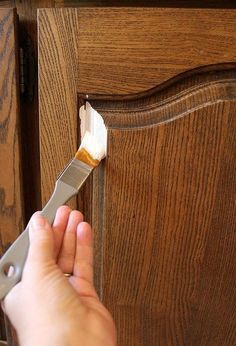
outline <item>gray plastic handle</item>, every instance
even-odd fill
[[[0,299],[3,299],[8,292],[21,280],[22,274],[24,267],[25,262],[27,257],[29,245],[28,226],[26,228],[16,240],[2,257],[0,261]],[[51,225],[53,223],[57,209],[62,205],[68,201],[71,197],[77,194],[78,190],[68,185],[59,179],[56,183],[54,191],[50,199],[46,205],[41,212],[41,215],[45,217]],[[8,277],[7,270],[11,265],[13,268],[13,273]]]

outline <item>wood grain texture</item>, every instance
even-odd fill
[[[95,172],[87,187],[85,210],[94,226],[96,255],[96,285],[103,301],[113,313],[118,329],[118,345],[234,345],[235,335],[235,243],[235,106],[235,64],[224,64],[235,60],[235,46],[227,45],[227,56],[220,55],[216,42],[235,41],[234,11],[207,12],[193,11],[191,24],[186,15],[182,25],[182,32],[172,48],[173,63],[165,65],[164,57],[170,46],[170,40],[156,42],[156,52],[164,59],[158,69],[153,64],[157,55],[152,56],[145,42],[155,37],[154,33],[147,38],[137,18],[146,23],[148,29],[153,16],[160,19],[160,25],[151,25],[159,32],[166,19],[158,15],[158,9],[150,10],[150,18],[140,18],[139,9],[126,9],[128,18],[132,19],[117,42],[115,29],[105,32],[104,27],[111,27],[111,16],[116,29],[118,9],[101,9],[101,17],[98,9],[75,9],[53,10],[39,10],[39,50],[40,78],[39,82],[42,185],[43,201],[49,197],[56,175],[73,153],[79,137],[77,111],[78,104],[85,102],[76,93],[84,93],[104,118],[108,129],[108,158]],[[125,77],[126,65],[125,54],[132,46],[129,36],[133,29],[134,45],[140,48],[139,60],[135,59],[135,48],[129,58],[129,73]],[[135,97],[127,94],[145,90],[148,86],[156,88]],[[180,12],[173,9],[170,18],[178,23]],[[173,27],[169,25],[166,37],[174,37]],[[98,52],[111,51],[115,47],[113,53],[104,55],[98,60]],[[203,61],[197,47],[205,44]],[[213,34],[213,22],[217,23],[220,14],[222,19]],[[98,99],[105,92],[108,99],[113,98],[117,101]],[[179,49],[185,45],[189,47],[184,53]],[[194,30],[184,34],[185,26]],[[124,22],[121,15],[120,25],[124,28]],[[114,96],[114,94],[123,95],[123,99]],[[187,72],[179,76],[180,69]],[[93,100],[93,93],[97,94],[97,99]],[[197,29],[199,19],[202,25]],[[217,64],[203,68],[207,64]]]
[[[235,8],[236,4],[232,0],[227,0],[223,2],[220,0],[157,0],[149,0],[148,2],[143,0],[82,0],[78,1],[74,0],[54,0],[55,7],[95,7],[154,7],[187,8]]]
[[[34,92],[34,97],[32,101],[30,101],[21,97],[20,104],[20,111],[22,118],[23,125],[21,130],[22,142],[22,159],[23,173],[24,195],[25,205],[24,209],[26,223],[34,211],[41,209],[40,179],[39,148],[38,123],[38,103],[37,70],[36,72],[36,82]],[[19,23],[18,37],[19,41],[19,46],[23,47],[26,37],[30,38],[33,47],[37,66],[37,48],[38,44],[37,35],[37,7],[43,7],[45,8],[54,6],[54,1],[50,0],[37,0],[33,1],[25,0],[14,0],[10,1],[0,1],[0,7],[16,7]]]
[[[77,47],[76,43],[78,36],[78,24],[73,10],[67,10],[65,13],[60,10],[57,11],[57,16],[53,17],[54,11],[52,10],[39,11],[38,23],[39,27],[39,51],[40,55],[39,64],[39,101],[40,123],[40,147],[41,169],[42,195],[42,200],[44,204],[52,191],[56,177],[74,155],[77,149],[77,108],[76,85],[75,77],[77,73]]]
[[[201,66],[234,61],[236,52],[235,36],[236,10],[199,9],[137,8],[102,8],[76,9],[79,23],[79,37],[78,44],[79,48],[78,62],[79,66],[78,73],[78,90],[85,93],[124,94],[145,90],[160,84],[179,74]]]
[[[131,101],[115,102],[91,101],[92,105],[102,114],[108,127],[108,155],[105,165],[103,190],[99,185],[93,189],[99,191],[103,198],[102,206],[94,199],[94,204],[97,209],[97,217],[103,225],[102,232],[103,247],[102,252],[102,299],[112,312],[118,328],[118,345],[233,345],[236,337],[236,300],[235,283],[236,211],[235,206],[236,184],[236,70],[222,73],[222,78],[215,82],[215,75],[209,76],[209,73],[199,78],[193,93],[193,86],[175,95],[175,99],[168,101],[169,91],[165,102],[164,91],[160,102],[160,95],[152,91],[152,100],[136,99],[136,109]],[[147,118],[151,118],[151,122],[147,122]]]
[[[36,83],[34,100],[31,103],[21,99],[20,105],[21,127],[21,143],[22,153],[21,157],[22,177],[22,183],[24,186],[22,198],[24,201],[24,207],[25,225],[34,211],[41,209],[40,188],[39,152],[38,137],[38,108],[37,83]],[[38,6],[47,7],[53,5],[52,1],[48,0],[38,1],[19,0],[13,1],[0,1],[0,7],[16,7],[19,20],[18,35],[18,45],[22,45],[24,39],[26,34],[30,37],[33,43],[36,55],[37,55],[37,28],[36,19]],[[1,325],[1,339],[7,339],[8,346],[14,346],[18,345],[16,334],[10,324],[9,320],[4,318],[3,313],[2,312]],[[13,240],[16,236],[16,229],[13,229],[11,236]],[[0,68],[0,79],[2,77]],[[23,224],[21,228],[23,230]],[[19,127],[17,129],[18,132]]]
[[[18,87],[18,67],[17,63],[18,53],[15,26],[16,15],[14,10],[4,9],[0,9],[0,172],[0,254],[2,255],[23,229],[23,206],[22,191],[21,168],[20,149],[19,126],[19,110]],[[15,345],[14,340],[13,333],[10,329],[9,323],[7,323],[7,338],[10,345]],[[3,335],[5,338],[5,331]]]
[[[42,198],[43,204],[47,200],[53,187],[55,177],[76,149],[77,137],[77,99],[76,92],[92,94],[126,94],[138,92],[155,86],[183,71],[203,65],[232,61],[236,55],[234,30],[236,14],[234,10],[184,9],[112,8],[66,9],[40,9],[38,18],[39,32],[39,49],[40,59],[39,63],[40,123],[40,127],[42,182]],[[55,129],[51,132],[49,140],[48,128],[52,129],[55,125]],[[55,147],[54,154],[49,148]],[[66,131],[67,136],[63,136]]]
[[[19,234],[22,229],[22,206],[21,193],[22,189],[21,182],[20,159],[19,136],[19,122],[18,115],[19,107],[17,79],[18,67],[16,64],[17,50],[16,46],[14,22],[15,20],[15,14],[13,10],[0,10],[0,67],[1,71],[0,86],[0,165],[1,169],[0,182],[0,210],[1,222],[0,226],[1,244],[1,253],[3,253],[10,244]]]
[[[0,7],[16,7],[19,18],[20,45],[26,34],[31,38],[35,51],[35,56],[37,56],[37,25],[36,20],[38,8],[59,7],[99,7],[130,6],[134,7],[147,6],[167,7],[194,8],[235,8],[236,4],[231,1],[211,0],[204,1],[198,0],[180,0],[174,1],[170,0],[160,1],[149,1],[148,3],[143,0],[129,1],[101,0],[84,0],[78,1],[62,0],[37,0],[33,1],[25,0],[0,1]],[[40,171],[39,158],[38,112],[37,77],[36,80],[34,100],[30,103],[25,100],[21,100],[21,111],[24,122],[22,134],[23,151],[22,156],[22,163],[27,174],[23,175],[24,187],[24,198],[27,202],[25,204],[25,219],[28,220],[34,211],[41,208],[40,181],[39,169]],[[84,203],[80,198],[81,207]],[[34,132],[34,137],[28,135]]]
[[[37,72],[36,68],[35,75],[35,81],[34,96],[31,101],[24,97],[21,97],[21,111],[23,123],[22,130],[22,142],[23,146],[22,159],[22,163],[24,167],[24,176],[23,174],[24,185],[25,213],[26,223],[34,212],[41,209],[40,178],[39,142],[39,136],[38,123],[39,119],[38,114],[38,95]],[[17,13],[19,17],[19,45],[24,48],[26,40],[31,40],[32,48],[34,52],[35,64],[37,67],[37,52],[38,48],[37,31],[37,7],[53,7],[53,1],[49,0],[36,0],[32,1],[24,0],[15,0],[15,6],[17,9]]]

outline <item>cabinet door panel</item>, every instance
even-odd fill
[[[101,217],[103,246],[101,257],[102,264],[101,289],[104,302],[111,310],[117,323],[120,345],[154,345],[158,344],[183,345],[207,345],[209,340],[214,340],[215,345],[231,345],[235,334],[235,262],[234,255],[236,244],[235,228],[236,154],[236,85],[235,72],[231,71],[226,82],[227,73],[222,73],[222,80],[210,82],[208,76],[202,76],[201,87],[197,86],[193,96],[191,88],[176,94],[175,100],[163,104],[164,94],[159,104],[160,93],[152,92],[147,99],[143,98],[127,101],[91,101],[92,106],[103,116],[108,127],[108,155],[104,169],[103,205],[99,206],[98,199],[94,201],[94,208],[98,208],[96,215]]]
[[[235,10],[229,9],[203,9],[171,8],[106,8],[102,9],[94,8],[90,9],[81,9],[77,10],[78,32],[78,55],[77,88],[81,93],[126,94],[144,90],[158,85],[181,73],[203,66],[234,61],[236,54],[236,48],[232,46],[236,44],[235,31]]]
[[[236,18],[235,9],[138,8],[58,8],[56,9],[39,9],[38,22],[39,58],[39,86],[40,140],[42,199],[43,205],[48,199],[53,188],[55,177],[75,152],[79,141],[78,135],[78,102],[77,93],[115,95],[127,95],[143,91],[159,85],[160,89],[169,84],[171,79],[178,80],[182,73],[189,74],[194,73],[194,69],[207,67],[214,74],[214,64],[235,62],[236,50],[235,24]],[[64,136],[65,132],[69,135]]]
[[[50,194],[56,175],[74,153],[79,141],[78,105],[83,105],[87,99],[102,116],[108,129],[108,155],[87,183],[79,198],[87,219],[92,223],[95,235],[95,280],[97,289],[103,301],[111,311],[117,324],[119,345],[205,345],[211,343],[215,345],[232,345],[235,338],[235,293],[234,287],[235,255],[235,154],[236,150],[235,133],[235,45],[226,43],[236,41],[235,10],[165,9],[127,9],[80,9],[42,10],[39,14],[39,79],[42,197],[44,203]]]

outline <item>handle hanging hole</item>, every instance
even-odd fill
[[[8,277],[12,277],[13,276],[15,272],[15,268],[13,264],[9,263],[5,264],[5,265],[3,269],[3,273]]]

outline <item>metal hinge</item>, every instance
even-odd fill
[[[32,102],[34,97],[34,91],[36,79],[36,65],[35,56],[33,48],[33,45],[30,37],[26,34],[23,39],[20,43],[19,59],[20,63],[20,94],[24,101]]]

